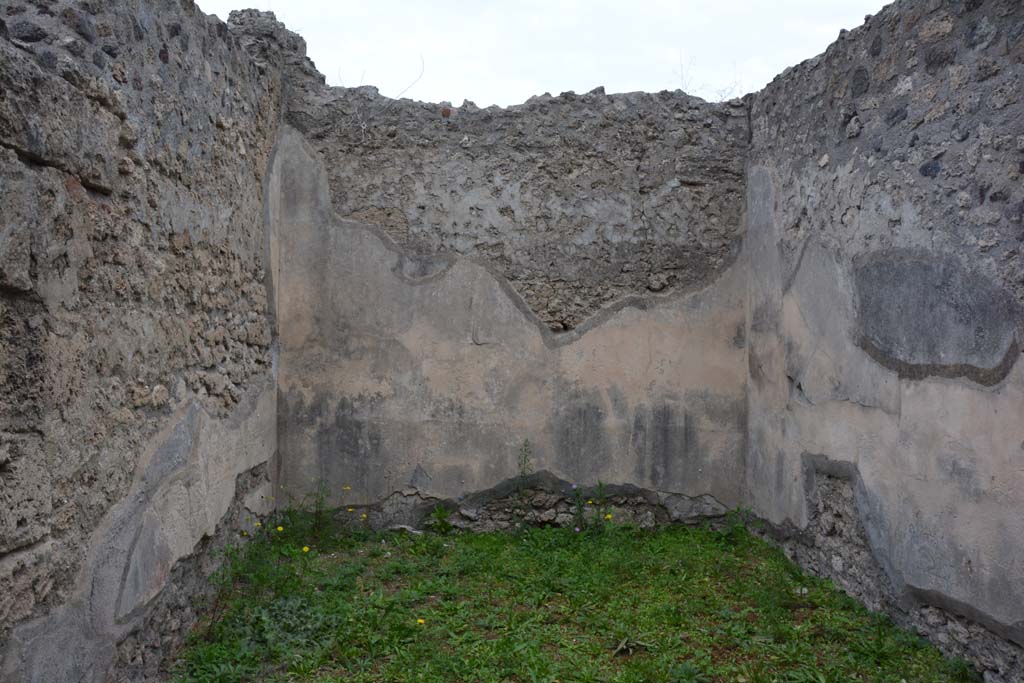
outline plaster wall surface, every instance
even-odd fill
[[[1015,2],[897,2],[846,34],[822,55],[789,70],[750,100],[753,137],[748,185],[748,251],[762,267],[750,270],[750,417],[749,484],[756,510],[775,523],[804,527],[810,519],[814,462],[843,465],[856,490],[858,512],[872,551],[904,608],[933,604],[977,620],[1018,644],[1024,643],[1024,467],[1020,365],[1022,184],[1024,109],[1020,93],[1024,7]],[[1024,676],[1018,659],[992,681]]]
[[[335,218],[329,200],[328,175],[312,149],[295,130],[285,130],[276,152],[270,183],[279,268],[274,272],[280,330],[280,444],[288,458],[281,484],[298,498],[325,482],[333,503],[372,503],[408,489],[428,498],[450,498],[491,487],[517,475],[517,453],[524,439],[531,440],[535,466],[568,481],[630,483],[655,490],[696,495],[710,493],[728,508],[741,503],[746,417],[744,327],[745,281],[739,268],[727,269],[712,285],[695,292],[664,295],[611,308],[587,329],[554,336],[502,278],[477,262],[443,255],[418,257],[423,269],[409,268],[410,257],[376,227]]]

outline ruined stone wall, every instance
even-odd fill
[[[290,106],[287,120],[303,134],[324,162],[331,191],[331,205],[338,217],[376,226],[413,258],[440,253],[460,254],[484,264],[503,277],[547,326],[556,331],[573,329],[602,309],[631,296],[703,286],[734,262],[743,233],[743,178],[748,132],[746,110],[738,101],[714,105],[681,93],[605,95],[603,87],[584,95],[539,96],[515,107],[479,109],[469,102],[460,108],[379,97],[374,88],[333,89]]]
[[[279,394],[279,443],[283,460],[282,485],[298,501],[325,483],[330,502],[367,504],[405,495],[415,505],[422,498],[453,498],[494,486],[518,474],[517,453],[524,439],[533,443],[533,466],[567,481],[629,483],[651,490],[715,497],[726,508],[741,504],[746,432],[744,323],[745,281],[742,271],[732,266],[704,288],[619,302],[578,330],[554,335],[502,276],[478,261],[448,254],[414,255],[394,243],[380,226],[343,220],[333,212],[328,167],[297,130],[285,129],[274,159],[269,190],[276,259],[273,270],[280,339]]]
[[[925,601],[905,602],[880,562],[864,525],[864,487],[857,471],[848,465],[819,457],[804,457],[808,511],[807,525],[801,529],[766,528],[761,532],[779,544],[789,557],[806,570],[832,580],[837,587],[859,600],[870,609],[891,615],[898,624],[926,636],[948,655],[962,658],[975,664],[983,674],[986,683],[1021,680],[1024,675],[1024,649],[956,610],[948,610]]]
[[[256,61],[227,25],[178,0],[27,2],[0,2],[0,587],[0,679],[7,681],[106,681],[117,643],[137,632],[178,561],[199,552],[233,503],[266,510],[269,479],[242,498],[235,477],[267,463],[276,451],[274,385],[265,273],[264,174],[278,121],[283,61]]]
[[[811,561],[844,584],[914,616],[921,605],[937,607],[928,619],[910,619],[957,653],[969,653],[993,681],[1019,680],[1024,671],[1020,647],[990,648],[977,623],[1018,644],[1024,643],[1024,426],[1024,375],[1019,360],[1024,290],[1024,184],[1024,102],[1022,98],[1024,5],[1012,0],[896,3],[841,38],[822,55],[785,72],[760,93],[749,97],[753,135],[748,186],[747,254],[750,260],[748,485],[754,510],[775,523],[809,531],[802,535],[828,559]],[[837,547],[855,548],[860,541],[843,532],[851,523],[821,526],[815,519],[836,502],[817,503],[841,489],[808,487],[815,478],[809,460],[842,469],[856,486],[856,520],[885,581],[876,581],[869,566],[850,573],[860,554],[834,552]],[[950,626],[961,616],[977,622],[970,628]],[[826,533],[845,537],[838,546]]]
[[[282,486],[297,501],[325,483],[330,500],[365,503],[446,498],[486,489],[517,475],[517,452],[524,439],[534,444],[534,465],[566,480],[630,483],[650,489],[714,497],[725,507],[740,504],[745,437],[744,280],[734,265],[743,234],[742,182],[748,133],[746,110],[740,103],[709,104],[680,93],[606,95],[601,88],[584,95],[541,96],[508,109],[439,105],[382,98],[371,88],[312,88],[289,101],[270,184],[274,288],[279,313]]]
[[[240,11],[227,26],[179,0],[0,2],[0,584],[0,676],[5,680],[148,680],[185,631],[216,550],[278,498],[301,502],[325,485],[329,504],[367,504],[373,525],[415,520],[444,500],[461,526],[490,529],[510,523],[509,486],[521,476],[519,449],[531,441],[528,521],[566,524],[568,484],[608,483],[617,516],[641,524],[692,519],[750,506],[799,562],[981,664],[994,683],[1022,677],[1024,629],[1024,373],[1018,361],[1024,315],[1024,110],[1020,99],[1024,8],[1014,0],[902,0],[743,101],[710,105],[680,93],[542,96],[506,110],[388,100],[369,88],[326,88],[297,38],[266,13]]]

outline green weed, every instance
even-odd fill
[[[825,581],[803,575],[776,549],[747,533],[738,519],[721,529],[674,527],[645,531],[602,522],[602,494],[586,498],[581,493],[576,505],[601,526],[601,533],[575,533],[573,529],[527,528],[518,534],[434,534],[380,533],[323,520],[317,513],[283,512],[247,545],[228,553],[217,579],[218,594],[181,655],[175,678],[178,683],[265,681],[273,683],[446,683],[459,682],[662,683],[820,683],[897,681],[943,683],[977,680],[968,665],[944,659],[936,649],[869,612]]]

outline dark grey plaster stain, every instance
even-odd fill
[[[983,275],[969,271],[953,255],[924,255],[902,249],[871,256],[855,266],[855,278],[858,300],[859,345],[877,361],[904,377],[917,379],[931,375],[967,378],[985,385],[995,384],[1006,376],[1018,356],[1016,333],[1022,319],[1020,308],[1010,294]]]
[[[292,446],[291,439],[310,434],[314,440],[317,463],[317,476],[319,481],[336,488],[346,484],[363,491],[368,490],[376,469],[375,464],[383,461],[382,436],[379,424],[367,418],[378,399],[371,397],[332,397],[320,392],[307,404],[300,392],[284,392],[279,395],[278,422],[287,427],[280,430],[281,437],[279,447],[286,457]],[[329,499],[334,500],[342,495],[340,490],[327,491]]]
[[[940,469],[956,486],[965,499],[976,501],[981,499],[985,492],[985,488],[980,480],[976,469],[967,457],[959,457],[954,454],[939,456],[938,463]]]
[[[777,305],[771,305],[767,302],[762,302],[756,306],[752,314],[751,319],[750,328],[751,332],[762,333],[774,332],[778,329],[780,314]]]
[[[180,421],[172,429],[167,439],[157,447],[145,471],[143,478],[144,486],[147,491],[154,489],[171,473],[186,463],[192,453],[199,427],[201,409],[197,405],[191,404]]]
[[[680,465],[679,460],[685,459],[691,448],[696,445],[696,435],[692,428],[692,420],[688,421],[685,412],[681,415],[681,420],[676,421],[674,407],[665,403],[654,407],[651,412],[650,421],[651,427],[649,444],[650,448],[647,457],[651,469],[650,474],[651,480],[660,486],[675,480]]]
[[[580,478],[598,475],[610,458],[611,452],[605,425],[606,416],[603,408],[596,403],[581,397],[570,401],[558,409],[553,419],[553,424],[556,447],[556,460],[563,471]]]
[[[629,408],[628,401],[620,388],[614,385],[610,385],[606,390],[608,401],[612,409],[612,412],[615,418],[621,420],[629,420]]]
[[[740,349],[745,348],[747,343],[745,325],[741,323],[736,326],[736,330],[732,340],[733,346]]]
[[[750,381],[759,388],[763,388],[766,384],[766,376],[764,372],[763,365],[758,354],[754,348],[750,347],[748,351],[748,373]]]
[[[417,282],[431,279],[446,272],[454,262],[454,258],[448,255],[417,254],[399,250],[397,260],[392,271],[407,281]]]
[[[350,399],[342,397],[331,408],[329,400],[323,399],[317,402],[321,407],[320,426],[316,433],[317,450],[321,479],[325,482],[352,482],[348,485],[366,490],[370,488],[370,480],[378,464],[384,461],[381,445],[381,433],[379,424],[361,417]]]
[[[669,491],[685,489],[696,481],[714,475],[714,471],[702,472],[706,467],[714,467],[714,456],[702,441],[700,423],[706,421],[728,433],[736,433],[736,420],[740,419],[734,405],[727,415],[716,414],[719,408],[710,407],[711,403],[703,403],[689,398],[685,403],[663,402],[653,406],[639,405],[634,415],[629,442],[636,459],[635,473],[640,480],[650,482],[656,489]],[[743,429],[747,425],[743,417]]]

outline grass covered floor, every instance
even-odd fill
[[[678,526],[645,532],[604,523],[577,533],[570,529],[532,529],[519,534],[436,534],[376,533],[329,528],[309,515],[290,514],[260,530],[259,538],[229,556],[220,579],[220,593],[182,655],[176,681],[423,682],[668,682],[941,682],[974,680],[970,667],[944,659],[932,646],[864,609],[825,581],[805,576],[777,550],[735,525],[723,531]]]

